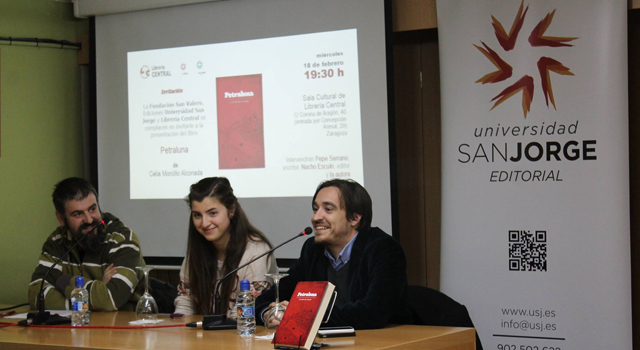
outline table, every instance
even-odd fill
[[[239,337],[234,330],[212,331],[186,327],[145,329],[91,329],[87,328],[61,329],[26,327],[15,326],[0,328],[0,349],[53,349],[57,350],[68,349],[201,349],[248,349],[252,350],[274,349],[269,340]],[[460,328],[405,325],[391,325],[382,329],[374,330],[358,330],[355,337],[320,339],[315,340],[330,345],[327,349],[371,350],[376,349],[428,349],[471,350],[475,349],[475,332],[473,328]],[[135,320],[135,312],[92,312],[91,317],[91,325],[109,326],[127,326],[129,321]],[[180,324],[202,320],[202,316],[188,316],[182,319],[171,319],[166,315],[159,315],[163,321],[158,325]],[[266,330],[259,326],[256,335],[266,335]],[[0,322],[9,323],[18,320],[2,318]]]

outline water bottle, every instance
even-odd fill
[[[245,337],[251,337],[256,333],[255,310],[255,299],[250,290],[250,282],[247,280],[242,280],[240,284],[240,292],[236,298],[237,322],[237,331],[240,336]]]
[[[76,277],[75,284],[76,288],[72,291],[71,296],[72,309],[71,322],[71,326],[84,326],[89,325],[90,321],[89,308],[88,300],[89,302],[89,293],[84,287],[84,277]]]

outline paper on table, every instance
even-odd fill
[[[255,339],[259,339],[272,340],[274,338],[275,332],[262,336],[254,336]]]
[[[130,321],[129,324],[134,325],[154,324],[164,321],[162,319],[154,320],[143,319],[141,320]]]

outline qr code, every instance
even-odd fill
[[[534,231],[526,230],[509,230],[509,271],[547,271],[547,232],[539,230]]]

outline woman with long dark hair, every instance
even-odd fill
[[[223,281],[220,288],[221,300],[221,310],[214,310],[214,297],[217,281],[228,272],[271,249],[271,244],[263,233],[251,225],[235,196],[228,180],[222,177],[209,177],[201,180],[190,187],[190,192],[186,200],[191,210],[188,236],[187,253],[181,268],[180,275],[181,282],[178,288],[178,296],[175,301],[176,312],[188,315],[197,314],[228,313],[231,317],[240,281],[246,279],[252,281],[266,281],[265,274],[277,272],[277,264],[272,253],[254,262]]]

